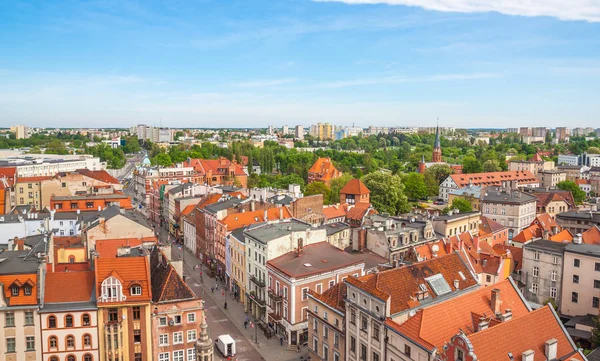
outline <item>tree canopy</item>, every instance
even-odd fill
[[[576,203],[580,204],[584,202],[586,198],[586,193],[582,190],[579,187],[575,182],[568,180],[564,181],[557,184],[557,188],[571,192]]]
[[[374,208],[383,213],[388,213],[394,215],[409,212],[410,208],[407,197],[404,193],[404,186],[400,177],[389,172],[378,171],[366,175],[361,179],[365,185],[370,191],[370,198]]]

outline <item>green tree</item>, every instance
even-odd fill
[[[353,178],[351,174],[345,173],[340,177],[331,180],[330,185],[330,191],[329,198],[325,200],[325,204],[336,204],[340,202],[340,192],[343,187]]]
[[[394,215],[401,213],[405,213],[410,211],[410,207],[408,203],[408,199],[404,193],[404,186],[399,175],[394,175],[388,172],[377,171],[366,175],[362,179],[363,182],[370,191],[370,196],[371,202],[376,209],[380,212],[388,213]]]
[[[484,162],[482,166],[484,172],[497,172],[502,170],[502,169],[497,159],[489,159]]]
[[[158,165],[166,167],[172,166],[173,163],[169,154],[165,153],[159,153],[157,156],[151,159],[152,164]]]
[[[287,190],[290,184],[295,184],[300,185],[303,189],[305,184],[305,183],[304,179],[297,174],[292,174],[281,177],[277,180],[275,186],[278,188],[285,189]]]
[[[598,147],[592,147],[594,146],[587,148],[587,153],[592,154],[600,154],[600,148]]]
[[[592,335],[590,339],[593,348],[599,347],[600,345],[600,317],[598,316],[594,316],[596,317],[593,317],[594,328],[592,330]]]
[[[412,172],[402,177],[402,182],[404,186],[404,191],[407,196],[409,200],[417,200],[426,197],[429,193],[429,191],[425,181],[425,178],[423,174]]]
[[[439,186],[449,175],[453,173],[452,169],[446,164],[435,164],[425,170],[424,175],[424,181],[426,185],[428,191],[428,195],[433,196],[437,196],[439,193]]]
[[[478,173],[482,172],[483,168],[481,162],[474,156],[466,156],[463,160],[462,164],[463,166],[463,172],[466,173]]]
[[[319,194],[322,194],[324,200],[329,198],[330,190],[326,184],[321,182],[314,182],[309,184],[305,187],[304,195],[307,196]]]
[[[183,131],[177,131],[175,134],[174,139],[176,140],[184,136],[185,135]]]
[[[33,147],[29,150],[30,155],[31,154],[42,154],[42,152],[39,146],[35,146]]]
[[[125,143],[123,147],[123,152],[126,154],[131,154],[140,152],[141,148],[137,136],[130,136],[132,137],[128,137],[125,139]]]
[[[473,211],[471,203],[466,199],[462,198],[455,198],[452,203],[451,208],[453,209],[457,209],[461,212],[471,212]]]
[[[586,197],[586,193],[582,190],[579,187],[576,183],[572,181],[567,180],[557,184],[557,188],[562,189],[560,190],[570,191],[572,194],[574,199],[577,204],[580,204],[584,202]]]

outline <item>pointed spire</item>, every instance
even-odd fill
[[[438,122],[436,126],[436,134],[434,146],[434,150],[436,148],[440,148],[439,128],[439,119],[438,117]]]

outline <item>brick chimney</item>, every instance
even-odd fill
[[[500,289],[494,288],[491,292],[490,307],[495,315],[497,315],[501,313],[501,305],[502,303],[500,295]]]
[[[300,237],[297,241],[297,256],[301,256],[303,253],[303,239],[301,238]]]

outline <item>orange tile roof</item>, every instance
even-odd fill
[[[345,218],[346,216],[346,208],[340,205],[333,205],[329,206],[323,207],[323,214],[327,220],[331,219],[343,217]]]
[[[436,255],[437,257],[441,257],[447,255],[445,242],[442,238],[440,240],[423,244],[418,246],[413,247],[413,251],[418,260],[425,260],[434,258],[433,251],[433,246],[437,246],[438,249]]]
[[[531,225],[521,231],[520,233],[513,237],[512,241],[514,242],[521,243],[523,244],[532,240],[536,238],[540,238],[542,235],[541,236],[541,231],[538,225]]]
[[[531,159],[532,162],[543,162],[543,159],[539,153],[536,153]]]
[[[600,227],[599,229],[597,225],[595,225],[586,231],[582,233],[582,239],[583,243],[588,244],[596,244],[596,245],[600,244]]]
[[[479,234],[481,238],[486,238],[490,236],[507,228],[499,223],[489,218],[481,215],[480,219],[479,230]]]
[[[522,263],[523,249],[519,247],[512,246],[501,244],[497,244],[492,247],[496,253],[500,255],[509,255],[512,260],[511,267],[513,272],[521,269]]]
[[[234,192],[228,193],[232,198],[235,197],[239,197],[241,199],[247,199],[248,197],[246,195],[239,191]]]
[[[94,171],[87,169],[80,169],[76,170],[79,174],[92,178],[105,183],[116,184],[120,184],[119,180],[114,177],[107,172],[106,170],[94,170]]]
[[[571,191],[555,190],[551,190],[544,192],[537,191],[530,194],[537,198],[537,206],[538,210],[539,210],[547,206],[550,202],[555,201],[563,201],[571,208],[575,208],[575,203]]]
[[[14,180],[14,179],[16,175],[16,167],[1,167],[0,170],[0,178],[6,177],[8,179]]]
[[[223,194],[213,193],[205,196],[204,196],[196,206],[197,209],[202,209],[206,207],[219,201],[223,196]]]
[[[414,297],[420,290],[420,284],[425,284],[432,298],[438,298],[424,278],[437,274],[441,274],[452,290],[457,291],[454,287],[454,280],[458,280],[460,290],[479,285],[467,266],[457,253],[453,253],[446,256],[435,258],[408,266],[401,267],[368,275],[358,278],[350,277],[346,279],[347,283],[373,295],[383,300],[390,298],[390,311],[392,315],[418,306],[420,302]],[[465,277],[464,281],[459,272]]]
[[[585,184],[591,184],[591,181],[588,179],[575,179],[575,183],[578,185]]]
[[[9,306],[24,305],[34,305],[38,303],[37,298],[38,287],[37,286],[37,274],[34,273],[30,274],[24,273],[26,274],[14,274],[0,275],[0,281],[4,286],[4,297]],[[28,283],[32,286],[31,295],[24,295],[24,290],[20,290],[19,296],[12,296],[11,290],[10,286],[14,283],[21,285]]]
[[[347,183],[346,184],[340,191],[341,194],[369,194],[370,192],[368,188],[359,180],[361,179],[353,178]]]
[[[231,214],[219,221],[227,227],[227,231],[231,231],[254,224],[270,220],[275,220],[279,219],[280,211],[280,207],[275,207],[267,210],[267,220],[264,219],[265,214],[264,210],[255,211]],[[287,206],[283,206],[281,209],[283,219],[289,219],[293,217]]]
[[[495,318],[491,303],[492,288],[500,290],[501,308],[501,313],[505,313],[510,308],[514,319],[530,312],[527,304],[514,284],[509,278],[496,284],[492,287],[485,287],[431,306],[418,311],[416,315],[400,325],[390,320],[386,322],[393,330],[430,349],[436,347],[441,350],[445,342],[450,340],[453,336],[461,330],[468,335],[473,334],[480,317],[486,317],[490,322],[490,328],[502,322]]]
[[[191,204],[187,206],[181,212],[181,216],[185,216],[189,214],[194,210],[197,205],[198,204]]]
[[[80,271],[78,272],[50,272],[46,274],[45,281],[45,288],[44,303],[50,303],[85,302],[90,302],[94,286],[94,271]],[[67,287],[69,285],[72,287]]]
[[[346,218],[350,220],[362,220],[365,216],[370,210],[371,209],[371,205],[367,203],[358,203],[355,205],[347,211]]]
[[[550,236],[550,240],[557,242],[569,243],[573,240],[573,236],[568,229],[563,229],[563,230],[556,234],[552,236]]]
[[[324,181],[328,181],[338,176],[339,176],[339,171],[335,167],[332,162],[330,158],[326,157],[327,158],[318,158],[309,170],[308,173],[317,175],[320,180]]]
[[[241,164],[234,163],[225,158],[222,157],[218,159],[189,159],[183,162],[183,167],[193,167],[196,172],[201,174],[205,174],[211,172],[215,175],[227,175],[229,166],[234,166],[234,175],[239,176],[244,176],[246,175]]]
[[[474,353],[479,360],[505,360],[509,351],[514,357],[514,361],[522,361],[522,352],[529,350],[534,350],[534,361],[545,361],[545,342],[551,339],[557,339],[557,359],[571,359],[584,360],[577,352],[577,348],[566,333],[550,304],[525,315],[468,336]]]
[[[152,297],[150,279],[148,259],[145,256],[131,257],[107,258],[100,256],[96,261],[95,277],[96,281],[96,294],[98,297],[102,294],[101,289],[102,282],[107,278],[113,276],[121,282],[123,287],[123,291],[127,297],[126,302],[150,301]],[[142,286],[142,295],[138,296],[131,296],[128,291],[131,286],[136,284]]]
[[[548,231],[552,231],[553,226],[554,227],[558,227],[558,225],[556,221],[549,215],[546,213],[541,214],[537,215],[533,222],[534,224],[538,224],[543,230]]]
[[[17,182],[18,183],[25,183],[38,182],[51,179],[54,177],[48,176],[36,176],[34,177],[18,177]]]
[[[460,174],[456,174],[450,175],[451,178],[459,188],[467,187],[471,183],[476,186],[499,186],[504,182],[516,180],[520,184],[539,183],[539,181],[530,171],[524,170],[526,171],[515,171],[495,172]]]
[[[117,257],[117,252],[119,248],[126,247],[136,247],[141,245],[145,242],[157,242],[156,237],[151,237],[147,238],[134,238],[112,239],[100,240],[96,241],[96,250],[101,257],[108,258],[113,258]]]
[[[338,283],[331,287],[321,294],[311,290],[309,290],[309,294],[316,299],[333,308],[341,312],[345,312],[345,300],[347,287],[345,283]]]

